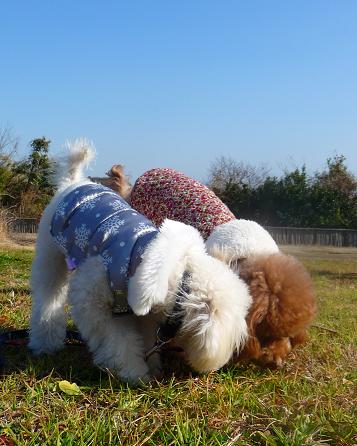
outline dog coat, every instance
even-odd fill
[[[90,183],[78,187],[67,194],[57,206],[51,224],[51,233],[54,239],[65,253],[68,267],[71,271],[76,268],[89,256],[101,256],[108,273],[110,284],[113,291],[123,291],[127,289],[128,278],[133,275],[147,246],[158,234],[158,230],[149,220],[129,206],[127,202],[110,189],[98,184]]]
[[[137,179],[131,193],[131,205],[140,212],[145,215],[158,226],[167,218],[188,224],[198,229],[204,238],[207,238],[216,227],[222,224],[237,219],[229,209],[209,188],[195,180],[190,178],[179,172],[173,169],[165,168],[156,168],[145,173]]]

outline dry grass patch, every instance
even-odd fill
[[[305,347],[294,352],[284,369],[274,371],[262,369],[254,365],[238,367],[226,367],[218,372],[197,376],[188,371],[173,375],[173,364],[166,358],[167,374],[162,380],[139,388],[132,388],[116,380],[105,372],[93,367],[90,355],[84,347],[68,346],[53,357],[33,358],[25,346],[7,346],[3,352],[7,361],[0,383],[0,444],[37,445],[216,445],[253,445],[284,446],[351,445],[356,443],[356,351],[357,261],[331,257],[331,253],[326,259],[302,258],[311,272],[316,286],[320,312],[315,326],[311,328],[311,342]],[[21,250],[1,250],[0,255],[0,308],[3,328],[28,326],[30,303],[28,284],[29,270],[33,252]],[[76,396],[69,396],[59,390],[58,382],[65,379],[79,385],[81,393]]]

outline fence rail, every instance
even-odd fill
[[[320,245],[342,247],[357,247],[357,230],[339,229],[308,228],[281,227],[266,227],[267,230],[278,244],[283,245]]]
[[[357,230],[339,229],[305,228],[285,227],[265,227],[279,245],[321,245],[341,247],[357,247]],[[10,226],[10,231],[21,233],[36,233],[38,230],[38,219],[24,218],[26,219],[17,219],[13,220]]]
[[[11,221],[10,225],[10,231],[20,233],[37,233],[38,229],[38,221],[37,219],[29,218],[18,218],[20,219],[15,219]]]

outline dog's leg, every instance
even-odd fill
[[[113,304],[113,296],[109,287],[107,275],[104,266],[98,257],[91,257],[82,264],[70,280],[69,289],[69,301],[72,306],[72,314],[74,321],[78,327],[82,336],[86,341],[97,365],[110,369],[124,380],[134,383],[149,380],[149,369],[144,358],[145,353],[143,339],[138,330],[136,317],[132,315],[124,316],[114,316],[112,312]]]
[[[54,352],[63,346],[66,330],[66,316],[64,307],[67,297],[67,291],[68,273],[63,254],[58,249],[54,242],[46,232],[38,235],[36,255],[32,267],[31,281],[32,299],[32,311],[30,325],[30,338],[29,347],[37,354]]]

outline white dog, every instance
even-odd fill
[[[199,372],[218,369],[228,361],[234,352],[243,348],[247,335],[246,316],[251,300],[247,287],[225,264],[207,255],[203,239],[197,230],[180,222],[166,220],[158,230],[144,217],[137,213],[120,197],[109,189],[92,182],[83,176],[82,171],[93,156],[94,151],[86,141],[78,140],[71,147],[64,166],[59,170],[58,192],[46,208],[40,223],[31,281],[33,304],[30,328],[30,347],[37,354],[54,352],[62,347],[65,338],[66,318],[64,306],[68,297],[73,318],[93,354],[96,364],[110,369],[122,378],[133,383],[150,379],[159,369],[159,356],[154,354],[147,361],[145,353],[154,345],[158,324],[162,327],[159,336],[165,341],[173,337],[186,353],[190,365]],[[127,302],[133,313],[116,316],[113,312],[115,291],[127,295]],[[112,213],[101,220],[101,213],[109,209]]]

